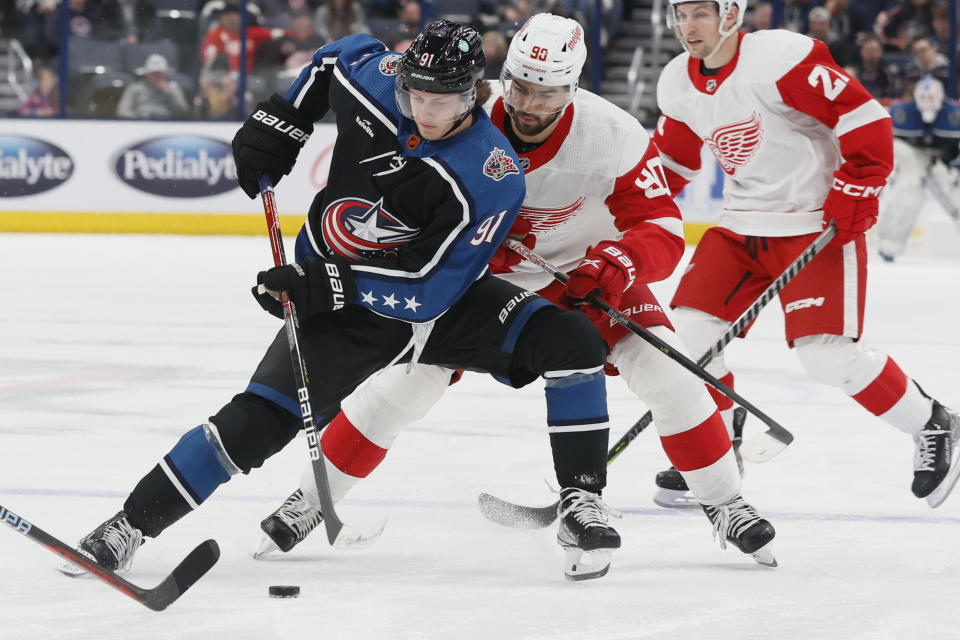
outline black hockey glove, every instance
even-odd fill
[[[328,259],[317,259],[273,268],[265,272],[259,272],[257,276],[257,285],[251,289],[260,306],[272,315],[283,319],[283,310],[278,291],[287,291],[291,296],[300,319],[319,313],[338,310],[351,303],[356,299],[356,288],[349,262],[339,255]]]
[[[232,144],[239,185],[250,198],[255,198],[260,191],[258,182],[260,174],[265,173],[271,176],[275,184],[291,171],[300,150],[314,130],[313,123],[279,94],[275,94],[267,101],[260,102],[235,135]]]

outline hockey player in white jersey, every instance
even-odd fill
[[[541,269],[501,246],[490,265],[503,278],[563,306],[575,305],[597,289],[609,302],[679,350],[679,341],[660,305],[646,284],[669,277],[683,253],[683,229],[679,211],[667,187],[657,149],[642,126],[628,114],[576,85],[586,56],[582,27],[574,20],[541,13],[531,18],[512,40],[501,78],[502,96],[492,104],[491,119],[507,135],[518,154],[526,176],[527,194],[512,233],[571,276],[565,288]],[[716,406],[700,380],[590,305],[582,305],[610,346],[608,361],[652,411],[665,452],[686,479],[724,546],[728,541],[763,564],[776,565],[770,544],[776,532],[741,496],[741,480],[730,439]],[[372,379],[343,404],[343,410],[327,427],[321,440],[336,499],[375,468],[401,428],[424,415],[446,389],[452,372],[443,368],[418,366],[414,373],[397,366]],[[299,489],[261,525],[267,535],[263,551],[292,548],[320,522],[312,473],[306,470]],[[561,493],[559,544],[572,547],[579,530],[593,525],[579,513],[576,501]],[[563,425],[551,423],[550,430],[564,430]]]
[[[865,232],[877,221],[878,197],[894,164],[890,117],[859,83],[836,65],[823,43],[782,29],[745,34],[739,30],[747,0],[690,1],[672,0],[667,22],[687,50],[667,64],[656,87],[661,114],[654,137],[662,155],[670,189],[677,194],[700,168],[702,143],[706,143],[726,174],[723,208],[717,226],[708,230],[699,244],[672,300],[678,331],[688,349],[696,353],[705,351],[831,220],[837,225],[837,237],[784,288],[779,297],[785,316],[786,339],[814,380],[839,388],[867,410],[913,437],[916,446],[912,492],[935,508],[944,501],[958,478],[960,416],[923,392],[889,356],[861,342],[867,271]],[[734,379],[722,356],[713,359],[707,369],[732,388]],[[722,410],[731,407],[729,399],[716,398]]]
[[[880,200],[881,213],[877,227],[878,253],[889,262],[903,253],[927,194],[960,226],[960,105],[946,97],[942,83],[932,76],[925,76],[914,86],[913,99],[895,103],[889,108],[893,122],[894,148],[894,170],[890,182]]]

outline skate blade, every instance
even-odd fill
[[[600,549],[589,551],[574,547],[566,547],[564,555],[564,573],[567,580],[580,581],[599,578],[607,574],[610,564],[612,553],[612,549]]]
[[[778,564],[773,554],[771,545],[769,542],[768,544],[755,551],[751,555],[757,563],[763,566],[774,568],[778,566]]]
[[[344,525],[334,542],[332,546],[339,549],[358,550],[368,546],[378,539],[385,527],[387,520],[388,519],[384,518],[373,524],[367,527]]]
[[[279,548],[268,535],[264,535],[257,551],[253,553],[253,558],[258,560],[276,551],[280,551]]]
[[[64,575],[71,578],[78,578],[86,576],[88,572],[84,569],[78,566],[68,562],[57,567],[57,570]]]
[[[957,447],[950,469],[944,479],[926,498],[928,505],[932,508],[937,508],[947,499],[960,477],[960,447]]]
[[[653,497],[654,503],[663,508],[676,509],[681,509],[700,508],[701,504],[688,491],[669,489],[658,487]]]

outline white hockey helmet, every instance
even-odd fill
[[[721,18],[717,31],[721,37],[717,45],[717,49],[724,40],[738,31],[742,25],[747,7],[747,0],[669,0],[670,5],[666,13],[666,23],[668,28],[673,29],[684,48],[687,46],[677,29],[676,10],[677,5],[693,2],[710,1],[717,5],[718,13]],[[727,31],[723,27],[724,18],[730,13],[734,7],[738,7],[738,14],[735,22]]]
[[[587,54],[583,27],[575,20],[547,13],[531,16],[512,39],[502,69],[500,77],[504,100],[507,105],[531,113],[559,113],[572,101]],[[536,104],[526,100],[520,104],[523,97],[513,86],[513,79],[526,83],[561,88],[559,92],[553,90],[554,99],[539,100]]]
[[[936,119],[942,107],[945,97],[945,93],[943,85],[939,80],[930,75],[926,75],[917,82],[914,88],[913,94],[914,100],[924,122],[928,124],[933,123]]]

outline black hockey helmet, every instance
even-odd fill
[[[405,90],[413,89],[437,94],[463,93],[473,89],[482,80],[485,61],[481,36],[472,27],[443,20],[438,20],[427,25],[404,53],[400,65],[398,84]]]

